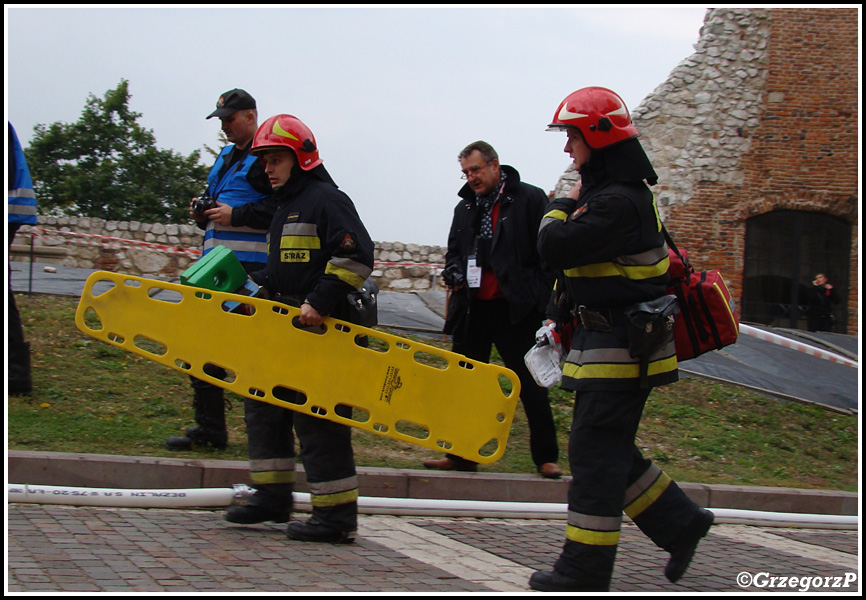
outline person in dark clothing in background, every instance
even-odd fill
[[[809,331],[814,332],[824,331],[831,332],[835,322],[835,318],[832,312],[832,304],[839,304],[839,298],[835,288],[828,280],[824,273],[818,273],[812,283],[812,287],[809,298],[810,299],[807,310],[807,318]]]
[[[517,374],[521,384],[520,395],[530,430],[530,451],[538,472],[545,478],[558,478],[563,474],[557,464],[559,450],[547,390],[536,383],[524,363],[524,355],[535,343],[535,333],[543,323],[545,307],[553,286],[554,274],[539,257],[535,242],[539,225],[547,207],[548,197],[541,189],[521,181],[518,171],[509,165],[500,165],[497,153],[487,142],[479,141],[465,147],[458,157],[466,183],[458,193],[461,199],[455,208],[449,237],[443,279],[452,291],[444,328],[445,333],[453,335],[453,351],[475,360],[489,362],[493,344],[497,348],[506,366]],[[425,468],[445,470],[476,471],[478,463],[447,453],[444,458],[424,461]]]

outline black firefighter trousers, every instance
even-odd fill
[[[630,391],[577,391],[569,445],[569,461],[573,479],[569,485],[567,538],[561,554],[553,568],[561,573],[588,584],[604,585],[609,582],[612,574],[623,511],[659,547],[666,549],[699,512],[700,508],[656,465],[642,456],[635,444],[635,437],[650,389]]]
[[[311,496],[313,518],[326,525],[343,532],[352,532],[357,530],[357,511],[358,483],[351,440],[351,428],[345,425],[257,400],[245,399],[245,415],[251,476],[256,492],[253,502],[272,509],[291,508],[295,476],[295,432],[300,443],[300,454]],[[306,402],[306,398],[300,393],[287,391],[278,399],[297,404]]]
[[[520,381],[521,389],[520,398],[527,418],[530,434],[530,452],[536,467],[546,463],[557,463],[559,455],[555,426],[548,396],[548,390],[537,385],[525,365],[524,355],[535,343],[535,334],[542,324],[543,313],[533,311],[518,323],[511,323],[507,301],[503,299],[485,300],[473,299],[466,320],[454,330],[452,351],[477,361],[489,363],[493,344],[495,345],[506,367],[514,371]],[[452,459],[460,459],[449,454]]]

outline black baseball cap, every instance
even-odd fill
[[[239,110],[250,109],[256,109],[256,102],[254,98],[244,90],[240,89],[233,89],[222,94],[219,98],[216,105],[217,109],[205,118],[209,119],[215,117],[225,117],[230,115]]]

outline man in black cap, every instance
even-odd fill
[[[229,145],[222,149],[208,177],[208,187],[204,198],[193,199],[190,205],[190,216],[205,232],[202,257],[219,245],[227,246],[238,258],[248,273],[261,270],[267,262],[266,231],[223,225],[217,221],[220,207],[231,208],[249,203],[263,206],[261,201],[271,193],[271,185],[259,161],[248,152],[258,127],[256,103],[253,97],[242,89],[233,89],[219,96],[215,109],[207,118],[218,117]],[[166,443],[168,450],[190,450],[194,445],[211,446],[217,449],[225,449],[228,437],[225,421],[225,402],[223,389],[205,381],[191,377],[191,384],[194,391],[193,406],[197,426],[187,427],[185,436],[169,438]],[[225,371],[215,368],[207,374],[219,379],[225,378]],[[202,209],[201,204],[213,207]]]

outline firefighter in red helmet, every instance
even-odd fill
[[[566,540],[552,571],[538,571],[530,578],[530,587],[543,591],[605,591],[609,589],[624,511],[652,541],[671,554],[664,573],[671,582],[677,581],[687,569],[700,539],[711,529],[713,514],[694,503],[660,467],[643,457],[634,443],[643,408],[652,388],[677,381],[678,374],[670,314],[652,323],[661,336],[648,337],[648,332],[632,324],[639,311],[670,305],[670,297],[666,295],[668,256],[657,209],[650,188],[658,179],[637,138],[639,134],[621,97],[606,88],[587,87],[570,94],[559,105],[548,128],[567,132],[566,150],[580,174],[582,184],[551,203],[539,229],[538,248],[542,259],[561,271],[554,303],[560,313],[548,315],[555,321],[577,323],[563,370],[562,388],[577,392],[568,448],[572,479],[569,489]]]
[[[373,244],[350,198],[338,189],[322,163],[315,137],[306,125],[293,115],[281,114],[267,119],[257,130],[250,151],[260,159],[274,191],[262,209],[248,205],[233,208],[230,214],[231,224],[268,227],[268,260],[265,269],[251,273],[250,278],[267,290],[271,299],[300,308],[300,324],[308,326],[321,325],[325,316],[351,321],[346,295],[360,288],[373,270]],[[246,505],[229,507],[225,519],[233,523],[284,522],[290,521],[295,474],[294,432],[298,435],[307,482],[311,493],[312,515],[307,521],[291,521],[286,532],[291,540],[342,543],[353,542],[357,526],[358,485],[349,426],[248,398],[245,407],[251,477],[255,491]],[[307,401],[300,392],[285,390],[278,398],[298,405]]]

